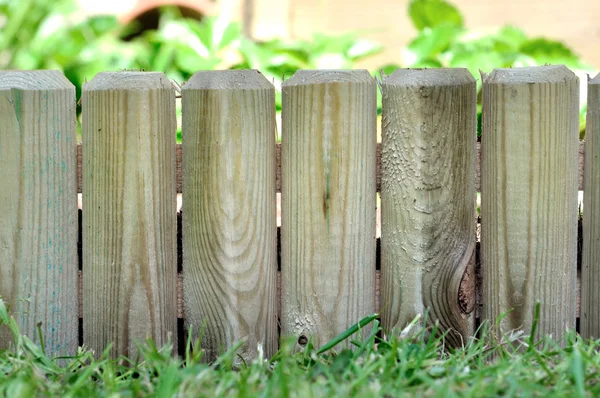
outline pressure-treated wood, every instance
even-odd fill
[[[75,87],[59,71],[2,71],[0,75],[0,216],[0,297],[7,302],[23,333],[39,344],[38,323],[44,339],[45,352],[51,356],[74,355],[78,344],[77,291],[77,206],[76,183]],[[10,334],[5,327],[0,327],[0,349],[10,344]]]
[[[181,144],[176,145],[177,173],[177,192],[182,193],[182,182],[181,163],[182,153]],[[583,190],[583,170],[584,148],[584,142],[580,140],[579,147],[579,160],[578,183],[579,190]],[[277,192],[281,192],[281,144],[276,144],[276,158],[277,162],[276,169],[277,176],[276,181],[276,186]],[[475,186],[477,191],[480,192],[480,142],[477,142],[476,149],[476,164],[475,169],[476,173]],[[376,181],[377,191],[380,192],[381,174],[380,170],[381,150],[381,143],[377,143],[377,172]],[[78,144],[78,192],[81,193],[81,146]]]
[[[483,79],[482,185],[481,222],[481,249],[483,280],[483,317],[493,324],[499,315],[511,310],[500,324],[502,331],[520,329],[530,333],[536,302],[540,303],[540,317],[536,337],[552,334],[553,338],[560,339],[568,328],[575,328],[576,298],[578,128],[578,106],[579,80],[573,73],[563,66],[546,66],[531,68],[497,69]]]
[[[281,275],[282,279],[282,337],[294,336],[301,346],[310,339],[317,346],[326,342],[366,315],[374,312],[375,286],[375,225],[376,195],[375,178],[376,156],[376,87],[373,79],[365,70],[347,71],[300,71],[283,84],[282,179]]]
[[[600,92],[600,74],[588,82],[588,92],[585,149],[586,153],[584,175],[584,202],[582,270],[581,299],[581,311],[580,324],[582,337],[596,339],[600,338],[600,141]]]
[[[187,324],[192,327],[194,338],[199,336],[205,323],[202,346],[206,351],[207,359],[211,360],[243,339],[244,344],[238,353],[246,362],[257,356],[257,345],[261,344],[268,358],[277,350],[276,276],[277,268],[276,244],[275,139],[275,88],[258,72],[253,70],[235,71],[204,71],[196,73],[183,88],[183,146],[185,153],[183,168],[183,208],[184,302]]]
[[[475,306],[475,198],[476,83],[467,69],[399,69],[383,81],[382,157],[381,212],[382,227],[381,252],[382,290],[382,326],[388,330],[404,328],[418,314],[424,315],[427,309],[429,323],[439,322],[440,332],[448,332],[446,341],[453,346],[460,346],[473,332],[473,310]]]
[[[126,355],[134,359],[137,351],[135,343],[150,338],[159,346],[176,339],[176,202],[175,179],[175,94],[168,79],[161,73],[120,72],[99,74],[83,88],[83,342],[99,355],[112,342],[112,356]]]

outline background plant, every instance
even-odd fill
[[[102,71],[136,69],[163,71],[170,78],[180,83],[185,82],[196,70],[251,68],[260,70],[276,86],[276,107],[281,110],[280,83],[299,69],[354,68],[358,62],[382,50],[379,45],[359,38],[352,33],[337,36],[316,34],[309,40],[285,40],[277,39],[261,42],[245,38],[239,23],[228,20],[226,16],[208,17],[201,21],[183,18],[176,8],[162,8],[159,28],[141,32],[135,24],[122,27],[114,17],[94,17],[83,19],[77,17],[73,0],[0,0],[0,69],[60,69],[76,87],[78,96],[83,83]],[[530,38],[521,29],[507,25],[488,34],[466,29],[461,12],[446,0],[411,0],[407,12],[417,31],[417,35],[398,56],[400,62],[377,68],[371,73],[390,73],[397,67],[466,67],[473,74],[481,88],[480,70],[488,72],[495,68],[555,64],[564,64],[574,70],[591,70],[573,51],[560,41],[544,38]],[[581,139],[585,132],[585,104],[581,105]],[[379,95],[379,112],[381,112],[381,99]]]
[[[563,64],[576,71],[593,69],[586,65],[570,48],[560,41],[541,37],[528,37],[523,30],[513,26],[504,26],[490,33],[485,33],[466,29],[461,12],[450,3],[444,0],[412,0],[408,9],[409,16],[418,32],[416,37],[412,39],[402,53],[403,67],[422,68],[457,67],[467,68],[476,78],[479,96],[481,88],[480,71],[490,72],[495,68],[502,68],[532,66],[548,64]],[[585,102],[580,108],[580,138],[583,139],[585,134]],[[384,66],[383,71],[390,72],[402,64],[391,64]],[[481,100],[477,106],[479,122],[481,115]],[[482,132],[479,124],[478,135]]]

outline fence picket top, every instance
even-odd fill
[[[562,81],[578,80],[578,77],[569,69],[563,65],[549,65],[545,66],[528,67],[510,68],[501,68],[495,69],[488,75],[482,74],[483,79],[486,84],[500,84],[504,85],[511,84],[517,85],[531,83],[558,83]]]
[[[57,90],[61,89],[74,90],[74,86],[59,70],[43,70],[23,71],[10,70],[6,71],[0,71],[0,90],[9,90],[13,89],[30,91],[47,90]]]
[[[475,82],[475,80],[470,72],[465,68],[446,68],[432,69],[419,68],[415,69],[397,69],[390,75],[383,77],[383,85],[404,86],[402,87],[414,86],[437,87],[455,86]]]
[[[165,89],[174,89],[173,85],[163,72],[159,72],[122,71],[120,72],[102,72],[97,74],[91,81],[83,84],[83,91],[101,91],[111,89],[134,90]]]
[[[268,89],[274,89],[274,87],[264,75],[260,71],[251,69],[245,70],[231,70],[209,71],[198,71],[192,76],[182,88],[182,90],[245,90]]]
[[[599,74],[595,76],[596,77],[590,79],[588,74],[588,84],[600,84],[600,72]]]
[[[310,85],[338,83],[358,83],[362,82],[374,84],[375,80],[366,69],[344,70],[330,69],[332,70],[299,70],[290,78],[283,83],[282,87]]]

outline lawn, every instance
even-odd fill
[[[140,345],[140,358],[110,360],[104,355],[95,355],[82,347],[75,357],[51,359],[45,355],[43,346],[37,346],[20,333],[15,321],[8,314],[4,304],[0,299],[0,323],[8,326],[14,341],[8,350],[0,352],[0,394],[10,397],[52,396],[186,396],[267,397],[290,396],[300,397],[443,396],[582,396],[599,394],[600,341],[583,341],[572,331],[561,344],[548,339],[534,343],[527,335],[517,332],[496,336],[484,324],[479,331],[479,337],[467,342],[464,348],[449,351],[444,345],[442,336],[436,336],[436,327],[420,328],[422,320],[417,318],[401,332],[384,337],[375,315],[366,318],[345,333],[319,349],[308,344],[303,351],[295,352],[293,342],[282,342],[282,349],[271,359],[260,356],[250,363],[241,362],[234,347],[212,364],[204,364],[198,343],[189,345],[183,358],[172,355],[172,345],[158,349],[149,341]],[[339,348],[351,344],[353,349]]]

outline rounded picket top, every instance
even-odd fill
[[[366,69],[348,70],[338,70],[332,69],[330,70],[299,70],[289,79],[284,82],[282,87],[322,84],[341,83],[375,83],[373,78]]]
[[[99,73],[89,82],[83,85],[83,91],[100,91],[113,89],[126,90],[138,90],[161,89],[173,89],[173,85],[163,72],[128,71],[121,71],[119,72],[103,72]]]
[[[417,69],[396,69],[391,75],[383,77],[383,85],[390,86],[413,87],[411,86],[434,87],[457,86],[469,83],[475,83],[475,80],[471,73],[465,68],[441,68],[433,69],[419,68]]]
[[[578,81],[578,77],[569,69],[563,65],[547,65],[545,66],[511,68],[501,68],[495,69],[488,75],[483,74],[483,81],[487,84],[516,84],[539,83],[559,83],[574,80]]]
[[[74,85],[58,70],[41,70],[25,71],[10,70],[6,71],[0,71],[0,90],[8,90],[12,89],[32,91],[69,89],[75,89]]]
[[[256,70],[222,70],[218,71],[197,71],[182,88],[183,91],[188,90],[241,90],[274,89],[274,87],[260,71]]]

